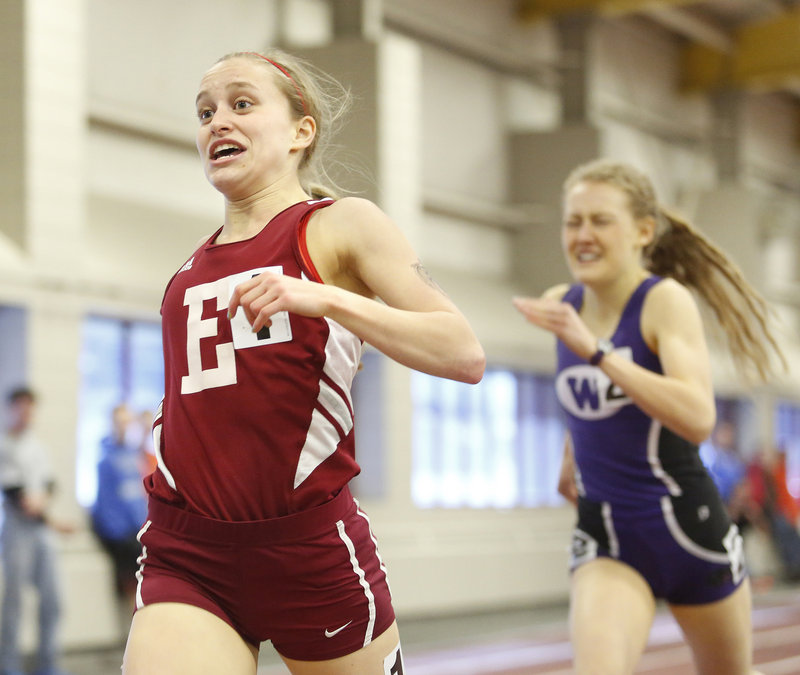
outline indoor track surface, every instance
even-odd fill
[[[477,615],[400,621],[405,661],[405,675],[570,675],[570,648],[567,632],[567,608],[558,606],[493,612]],[[800,587],[772,589],[755,595],[753,612],[755,665],[764,675],[800,675]],[[658,610],[647,649],[636,671],[637,675],[690,675],[694,672],[689,651],[683,642],[678,627],[664,608]],[[71,675],[118,675],[121,658],[121,649],[67,654],[62,663]],[[288,675],[288,671],[268,644],[263,646],[258,675]]]

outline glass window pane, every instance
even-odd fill
[[[94,501],[97,490],[96,466],[99,456],[99,442],[110,430],[111,411],[116,405],[125,402],[136,412],[154,411],[163,395],[163,363],[159,323],[133,322],[103,317],[88,317],[84,323],[80,358],[81,388],[79,395],[79,416],[77,429],[76,478],[76,498],[81,505],[89,507]]]
[[[123,392],[120,378],[123,341],[123,325],[120,321],[91,317],[84,322],[80,359],[81,385],[77,434],[76,479],[76,494],[78,502],[86,507],[93,503],[97,487],[96,466],[99,454],[99,441],[107,432],[110,409],[122,400]]]
[[[800,403],[788,401],[782,401],[776,406],[775,429],[775,438],[777,447],[785,452],[786,464],[787,487],[791,495],[796,499],[800,499]]]
[[[386,495],[385,474],[385,456],[383,444],[382,397],[382,366],[384,358],[382,354],[372,351],[365,351],[362,355],[361,368],[354,378],[352,394],[355,422],[355,438],[356,458],[361,468],[361,473],[350,483],[354,494],[362,498],[380,498]]]
[[[563,445],[564,425],[555,397],[552,378],[490,367],[479,385],[470,385],[412,372],[413,421],[412,476],[411,490],[413,503],[422,508],[441,507],[504,508],[555,505],[563,501],[556,491]]]

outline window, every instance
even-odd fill
[[[84,323],[80,360],[81,380],[80,402],[77,436],[76,496],[79,503],[88,507],[94,502],[97,488],[96,473],[100,440],[109,433],[112,409],[119,403],[127,403],[134,412],[145,415],[154,412],[162,397],[164,377],[160,327],[158,323],[130,321],[90,316]],[[141,435],[150,431],[142,428],[132,427]]]
[[[554,391],[552,378],[499,368],[489,368],[478,385],[469,385],[413,372],[411,381],[413,409],[412,500],[419,508],[444,507],[502,508],[556,505],[562,501],[556,490],[563,448],[564,425]]]
[[[385,450],[383,445],[382,386],[382,368],[386,358],[382,354],[368,348],[362,353],[360,370],[355,376],[351,390],[355,417],[355,437],[356,459],[361,469],[361,473],[352,480],[351,487],[357,498],[383,498],[386,494]]]
[[[700,457],[708,469],[712,468],[720,450],[715,444],[720,444],[732,450],[744,463],[749,461],[757,450],[758,442],[758,422],[756,409],[751,399],[747,397],[716,397],[715,401],[717,421],[712,433],[700,446]]]
[[[787,487],[793,497],[800,499],[800,402],[779,401],[776,407],[775,420],[775,440],[777,448],[785,452],[786,465]]]
[[[0,394],[5,402],[5,397],[13,388],[27,383],[26,367],[27,313],[23,308],[0,305]],[[0,421],[2,421],[2,414],[0,414]]]

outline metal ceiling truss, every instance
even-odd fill
[[[692,4],[696,4],[696,0],[519,0],[517,7],[520,19],[530,21],[584,11],[597,13],[602,15],[617,16],[633,13],[649,12],[660,9]]]
[[[571,14],[589,14],[607,17],[642,16],[657,22],[688,40],[683,57],[682,84],[687,91],[712,91],[724,89],[772,90],[788,92],[796,96],[800,90],[800,7],[796,0],[753,0],[749,8],[760,10],[760,18],[750,18],[732,27],[730,21],[724,21],[725,11],[731,7],[729,0],[699,2],[695,0],[518,0],[517,9],[520,20],[562,19]]]

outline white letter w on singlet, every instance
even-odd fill
[[[574,399],[576,404],[580,409],[584,409],[587,402],[592,410],[598,410],[600,403],[598,392],[598,384],[596,379],[587,378],[579,380],[570,376],[567,380]]]

